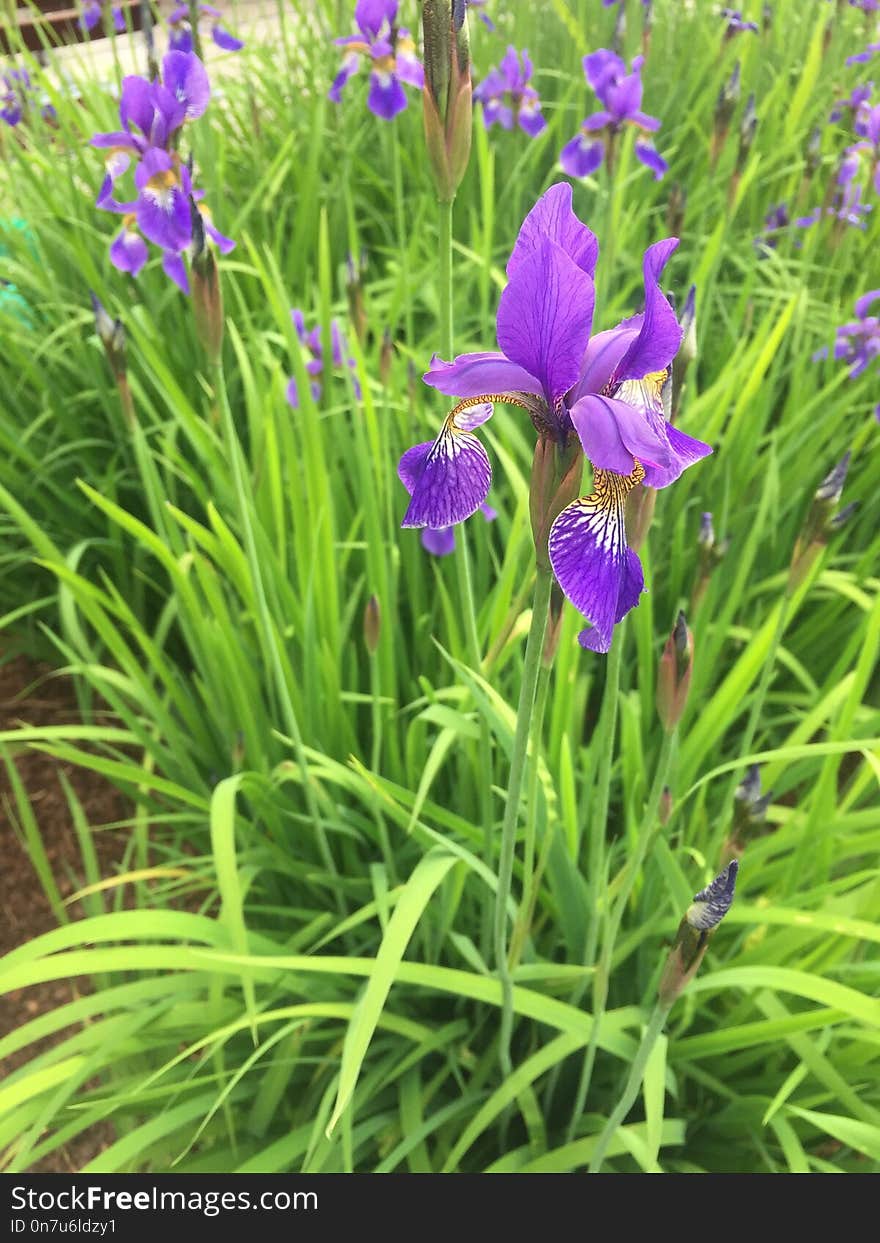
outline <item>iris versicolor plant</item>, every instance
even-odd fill
[[[191,165],[180,155],[179,144],[184,125],[203,116],[211,96],[207,70],[193,53],[169,52],[163,60],[161,78],[153,82],[134,74],[123,79],[119,112],[122,129],[93,135],[91,144],[105,151],[106,174],[96,201],[99,209],[123,215],[123,227],[110,246],[110,260],[117,269],[136,276],[146,264],[149,252],[144,238],[161,248],[164,272],[187,294],[190,282],[184,261],[193,244],[193,210],[197,210],[206,234],[222,253],[228,253],[236,244],[215,228],[201,191],[194,188]],[[116,198],[116,183],[133,166],[136,198],[122,202]]]
[[[533,73],[533,65],[526,49],[520,53],[510,45],[498,68],[492,68],[482,82],[474,89],[473,98],[482,105],[484,126],[489,129],[497,123],[506,130],[512,130],[515,124],[531,137],[535,137],[546,128],[546,121],[541,112],[541,103],[538,93],[530,84]]]
[[[631,126],[644,135],[660,129],[661,120],[642,111],[643,85],[641,74],[644,56],[634,58],[629,73],[623,59],[614,51],[601,49],[584,57],[583,66],[587,80],[603,107],[582,121],[581,130],[561,151],[560,160],[564,173],[579,179],[590,175],[606,160],[611,167],[614,159],[618,137],[626,126]],[[669,166],[652,143],[645,138],[636,138],[635,147],[636,157],[654,173],[655,180],[663,178]]]
[[[861,376],[875,360],[880,359],[880,317],[869,313],[872,306],[880,300],[880,289],[867,292],[855,301],[855,319],[839,326],[836,330],[836,338],[833,348],[833,358],[848,363],[850,380]],[[816,360],[829,356],[827,346],[814,355]],[[880,420],[880,403],[875,408],[876,415]]]
[[[190,9],[189,5],[180,5],[172,11],[168,18],[170,50],[190,53],[195,51]],[[208,4],[198,4],[197,11],[199,17],[205,17],[210,27],[211,37],[216,46],[224,50],[238,52],[246,45],[226,29],[222,22],[222,14],[220,10]]]
[[[421,90],[424,83],[424,71],[416,55],[414,42],[408,29],[396,27],[399,0],[358,0],[353,14],[359,33],[334,39],[335,44],[343,49],[343,64],[328,93],[330,100],[337,103],[341,101],[341,93],[351,77],[359,71],[362,57],[368,58],[370,65],[370,82],[367,105],[372,113],[383,120],[391,120],[406,108],[408,103],[403,83]]]
[[[487,499],[492,473],[488,456],[474,432],[491,417],[495,403],[506,403],[527,411],[538,435],[532,490],[532,519],[539,565],[550,565],[564,593],[592,624],[578,636],[583,647],[608,652],[614,627],[637,602],[645,586],[639,557],[626,545],[624,507],[627,495],[639,482],[658,489],[673,483],[685,469],[712,451],[708,446],[675,428],[664,415],[662,391],[683,334],[674,312],[658,285],[660,275],[678,239],[656,242],[644,255],[645,311],[591,337],[598,241],[573,212],[571,187],[560,183],[550,188],[525,218],[507,266],[508,284],[500,299],[497,318],[498,352],[464,354],[449,362],[435,356],[423,380],[441,393],[461,399],[448,414],[438,437],[407,450],[398,471],[411,496],[403,526],[440,529],[464,521]],[[577,500],[583,454],[594,467],[593,493]]]

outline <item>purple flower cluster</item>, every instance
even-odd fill
[[[94,135],[91,144],[105,151],[106,174],[97,198],[97,207],[123,216],[123,227],[110,246],[110,260],[118,270],[138,275],[149,257],[146,239],[162,249],[164,271],[184,292],[189,293],[189,280],[184,258],[193,240],[192,210],[199,210],[206,235],[226,254],[235,246],[214,227],[207,207],[199,201],[203,193],[193,188],[191,167],[183,161],[177,148],[184,124],[203,115],[210,99],[210,85],[203,63],[192,53],[170,52],[164,58],[161,77],[152,83],[134,74],[123,79],[119,113],[122,129]],[[115,197],[117,180],[133,166],[136,198],[122,203]]]
[[[873,361],[880,358],[880,316],[869,313],[870,307],[880,299],[880,289],[867,292],[855,301],[855,319],[838,327],[832,356],[849,364],[849,379],[855,379],[862,375]],[[825,347],[814,356],[814,361],[828,356],[829,350]],[[874,411],[880,420],[880,403]]]
[[[403,88],[403,82],[422,90],[424,83],[424,70],[415,53],[415,44],[408,30],[395,26],[399,0],[357,0],[353,17],[360,33],[336,39],[334,43],[344,49],[343,64],[328,93],[328,98],[335,103],[341,102],[341,92],[349,80],[359,69],[362,56],[368,57],[371,68],[367,104],[373,115],[389,121],[407,107],[407,98]]]
[[[508,282],[496,312],[499,351],[465,354],[447,362],[435,356],[424,378],[428,385],[459,400],[447,416],[438,437],[407,450],[397,470],[411,498],[402,526],[438,530],[465,520],[487,499],[493,473],[489,459],[475,431],[491,417],[496,402],[526,409],[542,440],[566,451],[582,449],[594,469],[592,493],[564,507],[550,527],[547,554],[562,591],[592,625],[578,636],[584,648],[608,652],[615,624],[636,605],[645,585],[639,556],[627,546],[624,519],[625,497],[639,483],[662,489],[712,449],[675,428],[665,417],[662,393],[682,337],[681,327],[659,284],[661,272],[678,243],[674,237],[654,244],[644,254],[644,311],[591,337],[595,293],[593,280],[598,254],[598,240],[573,212],[571,185],[562,182],[549,188],[525,219],[507,265]]]
[[[80,22],[80,28],[91,31],[102,21],[106,5],[105,0],[84,0]],[[124,33],[126,29],[125,17],[120,6],[111,5],[111,14],[115,33]]]
[[[632,125],[645,134],[660,129],[661,121],[641,110],[643,91],[641,73],[644,57],[635,57],[628,73],[625,63],[615,52],[601,49],[583,58],[583,67],[587,80],[604,108],[583,120],[580,132],[562,150],[560,160],[564,172],[571,177],[580,178],[588,176],[598,168],[606,157],[617,134],[627,125]],[[635,147],[636,157],[654,172],[655,180],[661,179],[669,167],[650,141],[638,138]]]
[[[311,378],[310,390],[313,401],[320,399],[322,391],[321,377],[325,369],[321,329],[317,327],[310,330],[306,329],[303,312],[295,307],[291,312],[291,318],[299,340],[309,356],[304,367]],[[346,366],[354,373],[356,365],[355,359],[349,355],[346,340],[335,318],[331,323],[330,330],[332,367],[337,369]],[[298,387],[295,378],[290,378],[286,391],[287,400],[293,408],[298,409],[300,404]],[[358,380],[354,374],[352,381],[356,398],[360,398],[361,392]]]
[[[541,112],[541,105],[537,90],[529,85],[533,72],[533,65],[526,49],[521,54],[510,45],[498,68],[492,68],[484,80],[474,89],[473,98],[482,104],[484,124],[487,130],[497,123],[507,130],[511,130],[515,123],[532,138],[546,129],[546,122]]]
[[[181,4],[168,17],[169,33],[169,49],[190,54],[194,50],[194,46],[189,7]],[[222,14],[220,10],[208,4],[199,4],[198,11],[211,21],[211,36],[215,44],[221,49],[236,52],[244,48],[244,43],[229,32],[222,24]]]
[[[0,119],[9,127],[18,126],[35,107],[38,97],[37,88],[26,70],[11,69],[0,76]],[[44,120],[51,121],[56,115],[54,107],[48,103],[41,105],[40,111]]]

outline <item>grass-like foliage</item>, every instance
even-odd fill
[[[448,406],[418,378],[442,343],[437,210],[418,93],[391,123],[367,111],[365,72],[328,102],[350,4],[282,5],[273,41],[252,41],[215,75],[211,107],[188,131],[200,184],[236,250],[219,260],[226,312],[222,367],[208,366],[188,299],[164,276],[157,254],[135,280],[114,270],[106,252],[119,220],[94,208],[104,165],[88,137],[117,126],[117,101],[82,62],[70,83],[29,63],[56,112],[0,133],[4,297],[0,312],[0,607],[8,640],[75,675],[83,724],[9,731],[0,740],[8,771],[26,746],[101,773],[131,798],[126,823],[89,826],[70,792],[82,848],[87,918],[71,921],[53,889],[37,816],[14,779],[9,803],[60,918],[58,929],[16,949],[0,965],[1,988],[87,976],[92,990],[0,1041],[0,1056],[33,1046],[33,1056],[0,1087],[0,1147],[7,1170],[24,1171],[94,1123],[109,1119],[117,1136],[90,1171],[584,1171],[635,1060],[670,944],[692,897],[719,870],[750,765],[774,797],[742,856],[736,900],[648,1056],[637,1101],[609,1143],[606,1170],[868,1172],[880,1162],[880,815],[877,371],[850,381],[846,362],[812,358],[880,278],[880,198],[860,229],[827,215],[807,229],[790,224],[756,247],[769,209],[786,201],[792,221],[831,201],[839,157],[854,138],[850,113],[829,125],[831,106],[871,72],[843,62],[873,37],[858,11],[815,0],[776,0],[771,28],[729,37],[712,4],[656,0],[643,80],[669,174],[656,182],[623,135],[614,163],[574,186],[574,208],[600,238],[597,329],[640,310],[642,251],[677,228],[682,242],[662,278],[679,305],[696,283],[699,355],[687,374],[679,424],[716,450],[660,494],[642,557],[649,589],[604,658],[577,646],[582,619],[566,604],[553,671],[542,672],[518,818],[508,940],[513,983],[512,1074],[498,1060],[503,990],[493,948],[493,905],[534,574],[528,491],[535,431],[522,411],[504,406],[481,432],[495,462],[494,523],[477,516],[456,530],[456,553],[435,559],[400,522],[408,499],[395,471],[403,450],[434,435]],[[454,204],[452,274],[455,351],[492,349],[505,264],[523,216],[560,173],[557,157],[592,107],[580,58],[611,43],[616,13],[591,0],[488,5],[497,33],[470,17],[476,79],[513,44],[529,49],[548,127],[536,137],[474,123],[472,158]],[[820,482],[847,451],[852,455],[841,504],[860,503],[788,593],[790,561]],[[655,708],[658,662],[680,608],[695,639],[690,697],[676,733],[665,735]],[[296,305],[330,348],[330,320],[341,321],[355,365],[325,374],[316,400],[289,310]],[[134,421],[126,417],[93,324],[90,290],[124,323]],[[738,59],[742,94],[713,167],[715,104]],[[124,873],[101,880],[93,838],[108,831],[126,840]],[[757,132],[736,176],[738,124],[749,92],[756,93]],[[641,52],[641,5],[629,0],[626,58]],[[697,540],[707,510],[725,556],[711,562]],[[686,191],[683,221],[668,223],[672,187]],[[365,256],[358,284],[347,285],[347,255]],[[419,31],[418,5],[403,0],[404,23]],[[284,399],[289,378],[297,378],[299,409]]]

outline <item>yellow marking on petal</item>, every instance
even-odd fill
[[[457,416],[467,410],[479,405],[508,404],[522,408],[531,413],[532,408],[526,401],[515,398],[512,394],[485,394],[466,398],[459,402],[447,416],[446,424],[452,431],[457,432],[464,430],[458,427],[455,421]]]
[[[645,473],[644,468],[638,460],[634,459],[635,463],[634,470],[626,476],[598,468],[594,470],[593,490],[589,496],[583,499],[585,503],[607,511],[623,506],[629,492],[644,480]]]

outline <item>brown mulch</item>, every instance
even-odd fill
[[[78,840],[57,770],[62,769],[80,801],[89,825],[97,827],[124,819],[129,810],[121,794],[100,775],[68,765],[25,745],[15,750],[14,761],[29,798],[61,896],[65,898],[85,884]],[[0,955],[56,927],[58,922],[8,814],[15,811],[15,803],[4,764],[0,768]],[[68,725],[81,719],[70,679],[52,675],[51,668],[19,656],[0,664],[0,730],[12,730],[22,725]],[[36,984],[6,995],[0,1007],[0,1037],[22,1024],[89,991],[88,980],[82,978]],[[101,1125],[81,1134],[32,1168],[34,1172],[69,1172],[79,1170],[114,1139],[111,1126]],[[95,848],[102,877],[117,874],[128,836],[125,830],[94,833]],[[0,1063],[0,1078],[27,1062],[37,1052],[50,1045],[57,1037],[29,1046]],[[69,906],[73,919],[83,915],[79,903]]]

